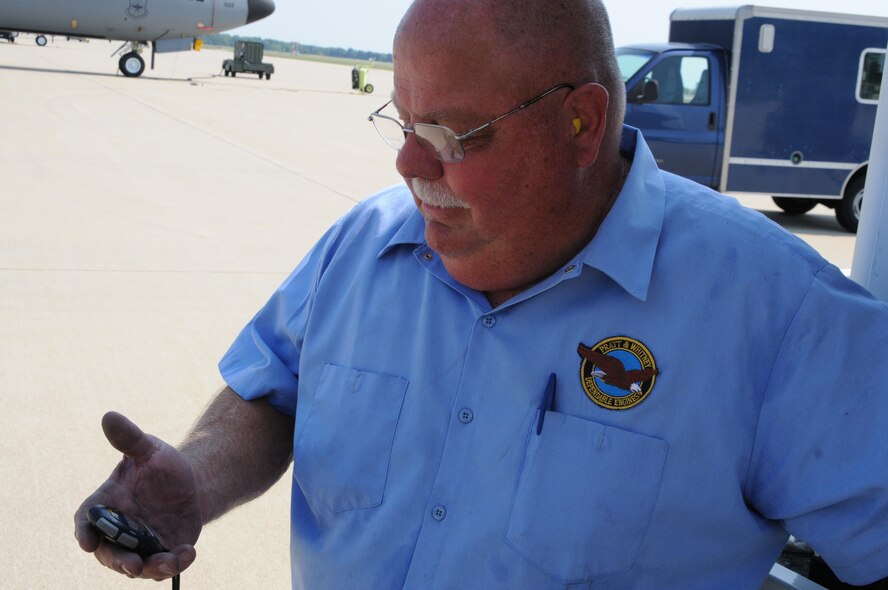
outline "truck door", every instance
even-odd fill
[[[719,66],[712,55],[697,51],[670,51],[651,60],[642,71],[632,78],[627,93],[626,123],[641,130],[661,168],[711,187],[718,187],[720,176],[719,166],[723,133],[724,99]]]

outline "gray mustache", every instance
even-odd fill
[[[451,192],[443,188],[439,185],[428,180],[420,178],[414,178],[410,180],[410,184],[417,198],[424,203],[430,206],[442,208],[457,208],[468,209],[469,205]]]

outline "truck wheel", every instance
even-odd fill
[[[47,38],[43,35],[41,34],[36,37],[35,41],[38,46],[42,47],[47,45]]]
[[[232,70],[231,73],[231,77],[236,77],[236,72]]]
[[[853,180],[846,188],[845,193],[841,201],[837,203],[836,210],[836,217],[840,225],[852,234],[857,232],[862,205],[865,181],[865,175]]]
[[[774,203],[784,212],[790,215],[801,215],[808,212],[817,205],[817,201],[813,199],[782,197],[773,197]]]
[[[268,80],[270,80],[271,76],[271,73],[266,73],[265,75],[265,79]]]
[[[263,79],[263,73],[259,72],[261,73],[258,73],[258,79]]]
[[[371,84],[366,84],[364,88],[364,92],[370,94],[368,93],[372,93],[374,89],[374,86]]]

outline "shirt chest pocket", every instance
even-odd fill
[[[316,393],[307,410],[309,414],[296,435],[294,446],[294,476],[314,511],[326,510],[336,512],[373,507],[382,502],[394,436],[408,382],[403,378],[327,364],[324,368]]]
[[[585,582],[632,567],[650,521],[664,466],[668,445],[662,440],[632,433],[563,414],[547,412],[541,435],[537,436],[535,425],[529,434],[525,458],[516,488],[505,535],[506,541],[512,548],[537,567],[563,583]]]

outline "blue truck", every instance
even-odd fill
[[[640,128],[661,168],[724,192],[758,193],[769,196],[786,214],[804,214],[819,203],[834,209],[839,224],[850,232],[857,231],[879,94],[888,45],[888,18],[849,15],[745,5],[731,8],[678,9],[671,13],[668,43],[630,45],[616,50],[627,92],[626,124]]]

